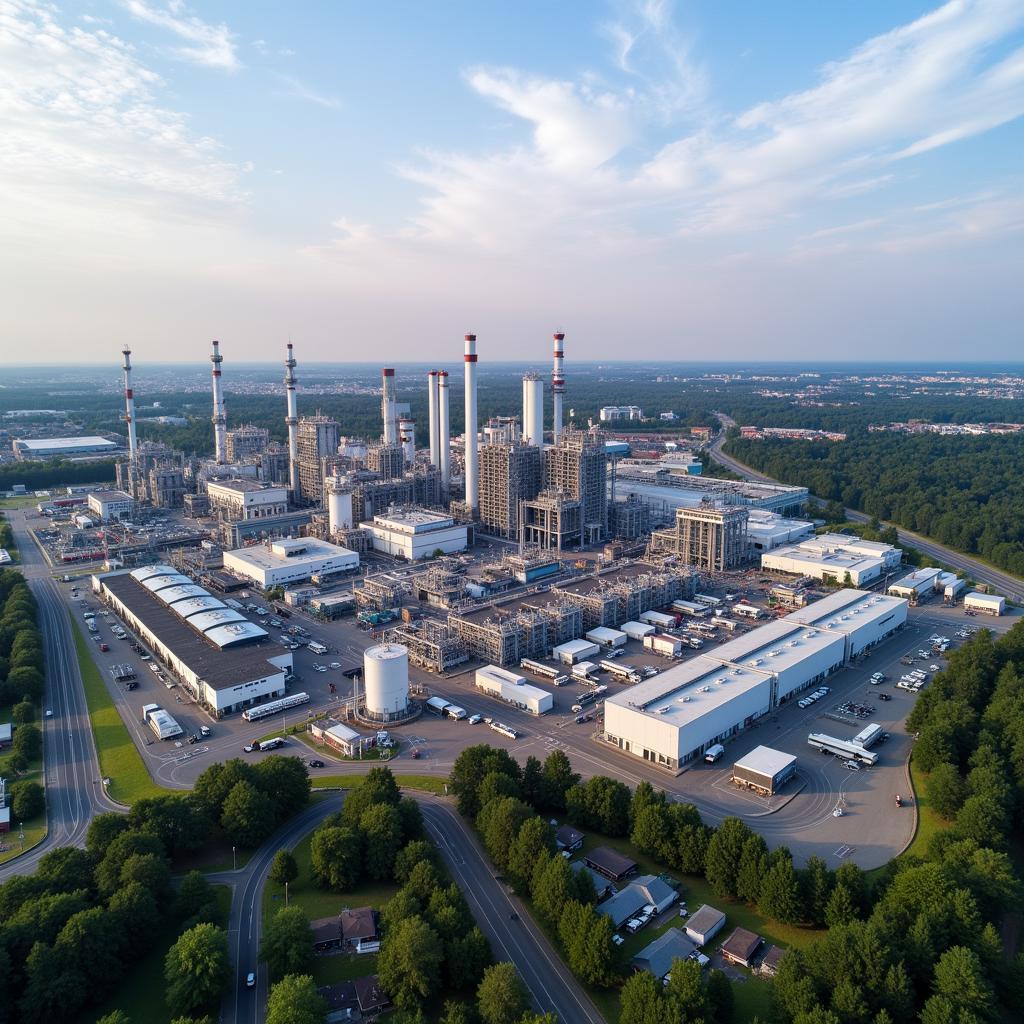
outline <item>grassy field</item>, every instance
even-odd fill
[[[10,832],[0,838],[0,846],[9,846],[9,849],[0,851],[0,865],[11,860],[30,850],[41,842],[47,834],[47,825],[45,813],[23,823],[17,822],[12,820]],[[22,823],[25,838],[23,847],[19,836],[19,827]],[[42,781],[38,776],[25,776],[36,781]]]
[[[395,773],[394,777],[400,788],[421,791],[444,796],[448,777]],[[363,783],[364,775],[351,775],[319,776],[313,779],[314,790],[331,788],[354,789]]]
[[[15,497],[9,497],[0,499],[0,509],[17,509],[37,504],[41,500],[32,493]]]
[[[115,1010],[122,1010],[134,1024],[167,1024],[179,1014],[172,1013],[164,1001],[165,982],[164,977],[164,962],[168,951],[179,936],[178,923],[171,921],[165,924],[153,949],[127,972],[114,993],[100,1006],[81,1015],[79,1024],[91,1024]],[[226,925],[231,904],[231,889],[226,886],[217,886],[216,891],[221,917],[220,924]]]
[[[171,791],[157,785],[152,779],[108,692],[97,667],[90,656],[88,646],[76,623],[72,622],[75,644],[102,773],[110,782],[107,790],[112,799],[128,805],[139,799],[161,795]]]

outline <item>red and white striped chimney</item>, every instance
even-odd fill
[[[122,350],[124,358],[123,366],[124,382],[125,411],[124,420],[127,425],[130,461],[134,464],[137,452],[137,446],[134,397],[131,379],[130,348],[126,345]]]
[[[565,389],[565,383],[563,375],[564,339],[564,333],[558,332],[553,335],[554,342],[552,386],[553,396],[553,441],[557,444],[562,431],[563,421],[563,397]]]
[[[465,414],[464,436],[465,440],[465,501],[472,511],[476,511],[479,506],[479,464],[478,435],[476,334],[465,334],[464,339],[465,348],[464,361],[464,392]]]

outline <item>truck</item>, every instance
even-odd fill
[[[759,619],[765,615],[764,611],[760,608],[756,606],[743,603],[738,603],[733,606],[733,613],[742,617],[754,619]]]
[[[143,719],[159,740],[167,740],[183,734],[184,731],[172,716],[158,705],[154,704],[148,704],[143,707]]]
[[[710,614],[711,608],[708,604],[692,602],[684,600],[674,600],[671,606],[673,610],[680,613],[685,616],[700,617]]]
[[[825,734],[811,733],[808,737],[808,744],[824,753],[854,760],[870,766],[877,763],[878,755],[851,742],[838,739]]]
[[[716,616],[712,621],[715,626],[723,628],[730,632],[735,631],[738,627],[738,623],[733,620],[723,617]]]
[[[705,762],[710,764],[718,761],[725,754],[725,747],[721,744],[714,744],[707,749],[704,756]]]
[[[317,641],[310,640],[306,646],[314,655],[324,655],[328,653],[328,648],[323,644]]]
[[[536,675],[548,678],[555,679],[563,674],[560,668],[546,665],[541,662],[525,658],[520,660],[520,667]]]
[[[716,608],[722,605],[722,600],[713,596],[698,593],[694,595],[694,601],[712,608]]]
[[[500,722],[495,721],[489,723],[489,728],[511,739],[518,739],[518,732],[511,727]]]
[[[260,751],[265,751],[275,749],[285,745],[285,740],[281,737],[275,737],[260,741],[253,746]]]
[[[625,664],[620,664],[613,661],[603,660],[598,664],[601,668],[618,677],[626,680],[632,683],[639,683],[642,679],[642,675],[630,666]]]
[[[607,691],[607,686],[598,686],[592,690],[580,694],[576,702],[571,709],[574,713],[581,713],[587,705],[594,703]]]
[[[870,724],[853,738],[851,742],[855,745],[866,749],[870,747],[881,738],[883,731],[881,726],[877,724]]]

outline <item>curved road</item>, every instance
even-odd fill
[[[992,567],[977,559],[949,548],[919,534],[897,526],[898,543],[915,548],[925,554],[971,576],[975,580],[987,584],[1014,601],[1024,601],[1024,581]],[[722,451],[725,436],[724,430],[712,440],[708,450],[715,460],[738,475],[755,482],[775,483],[779,482],[750,468]],[[858,510],[847,508],[846,513],[849,519],[855,522],[868,523],[872,518]],[[734,420],[722,413],[715,412],[724,428],[736,425]]]
[[[489,940],[496,959],[513,962],[530,992],[537,1011],[557,1013],[560,1024],[604,1024],[600,1013],[517,898],[495,877],[492,867],[475,836],[455,810],[442,798],[412,793],[422,809],[426,830],[439,850],[457,884],[465,896],[476,921]],[[307,809],[271,838],[240,871],[209,874],[211,882],[233,886],[228,938],[235,959],[236,979],[224,1002],[224,1018],[242,1024],[263,1024],[269,984],[265,965],[259,965],[263,894],[270,865],[278,849],[292,849],[322,820],[340,808],[340,801],[329,799]],[[245,986],[247,972],[254,971],[258,980],[254,989]]]

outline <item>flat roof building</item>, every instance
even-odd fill
[[[478,690],[532,714],[539,715],[550,711],[553,706],[553,696],[546,691],[526,682],[524,677],[493,665],[488,665],[475,671],[475,685]]]
[[[636,872],[638,865],[627,856],[610,847],[602,846],[593,849],[585,854],[583,860],[588,867],[614,882],[622,879]]]
[[[977,592],[971,592],[964,597],[964,606],[966,610],[998,616],[1002,615],[1005,609],[1005,597]]]
[[[813,534],[814,524],[808,521],[789,518],[762,509],[750,508],[748,512],[747,533],[752,552],[761,553],[773,550],[784,545],[793,544]]]
[[[762,569],[796,574],[836,584],[847,583],[860,587],[899,566],[902,556],[902,550],[886,544],[861,540],[857,537],[840,534],[825,534],[791,545],[764,552],[761,557]]]
[[[292,666],[292,654],[270,639],[269,633],[168,565],[155,565],[129,571],[123,570],[92,576],[92,588],[154,652],[158,660],[174,672],[198,703],[218,716],[242,710],[266,699],[283,697]]]
[[[887,594],[909,600],[913,606],[931,596],[937,591],[945,588],[944,574],[942,570],[936,567],[926,567],[915,570],[887,587]]]
[[[343,572],[359,568],[358,553],[320,539],[306,537],[302,538],[285,538],[263,545],[248,547],[224,552],[224,568],[250,579],[263,589],[305,581],[313,576]]]
[[[221,513],[229,522],[241,522],[283,515],[288,511],[288,493],[286,487],[273,485],[250,479],[232,479],[207,482],[207,490],[211,513]]]
[[[765,796],[773,795],[795,774],[797,760],[796,756],[764,746],[758,746],[734,764],[731,781],[739,785],[752,789]]]
[[[724,741],[798,693],[816,685],[855,656],[886,638],[906,622],[906,602],[867,592],[844,590],[672,667],[605,700],[604,738],[621,750],[674,771],[705,752],[708,746]]]
[[[119,445],[115,442],[99,436],[45,438],[31,439],[13,439],[12,446],[15,455],[19,460],[42,459],[56,457],[70,457],[89,454],[113,454],[119,450]]]
[[[87,503],[90,510],[104,522],[126,519],[130,519],[134,509],[134,501],[131,495],[124,491],[115,489],[90,492],[87,497]]]
[[[373,549],[409,561],[414,561],[432,556],[439,551],[444,554],[464,551],[467,547],[468,529],[465,524],[456,523],[454,518],[445,514],[419,509],[401,509],[374,516],[373,521],[361,523],[361,527],[371,534]]]

